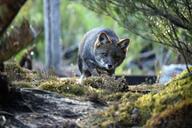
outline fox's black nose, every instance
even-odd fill
[[[108,66],[108,69],[111,69],[112,67],[112,65],[110,63]]]

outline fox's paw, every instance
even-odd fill
[[[77,83],[82,85],[84,80],[84,75],[80,75],[82,76],[77,80]]]

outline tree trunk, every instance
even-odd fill
[[[2,35],[6,30],[19,11],[22,6],[23,6],[26,1],[27,0],[0,0],[0,36],[2,36]]]
[[[44,21],[45,35],[45,62],[48,69],[53,69],[53,70],[56,74],[60,74],[61,72],[60,67],[61,69],[61,54],[60,37],[60,14],[59,10],[60,0],[44,0],[44,9],[45,17]]]
[[[14,55],[16,54],[24,48],[31,44],[32,44],[33,39],[35,39],[37,35],[36,30],[32,28],[28,22],[28,21],[24,20],[21,26],[17,26],[13,29],[12,30],[9,34],[4,34],[0,41],[0,62],[1,62],[5,61],[9,59]]]

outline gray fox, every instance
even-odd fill
[[[83,77],[96,76],[103,74],[106,74],[110,76],[114,74],[115,70],[115,68],[121,64],[125,58],[128,45],[129,45],[129,40],[128,38],[120,40],[119,39],[117,35],[112,30],[105,28],[95,28],[86,33],[83,38],[79,46],[78,55],[78,66],[81,73],[81,81]]]

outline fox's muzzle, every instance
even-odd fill
[[[112,69],[113,66],[110,64],[108,64],[107,67],[108,69]]]

